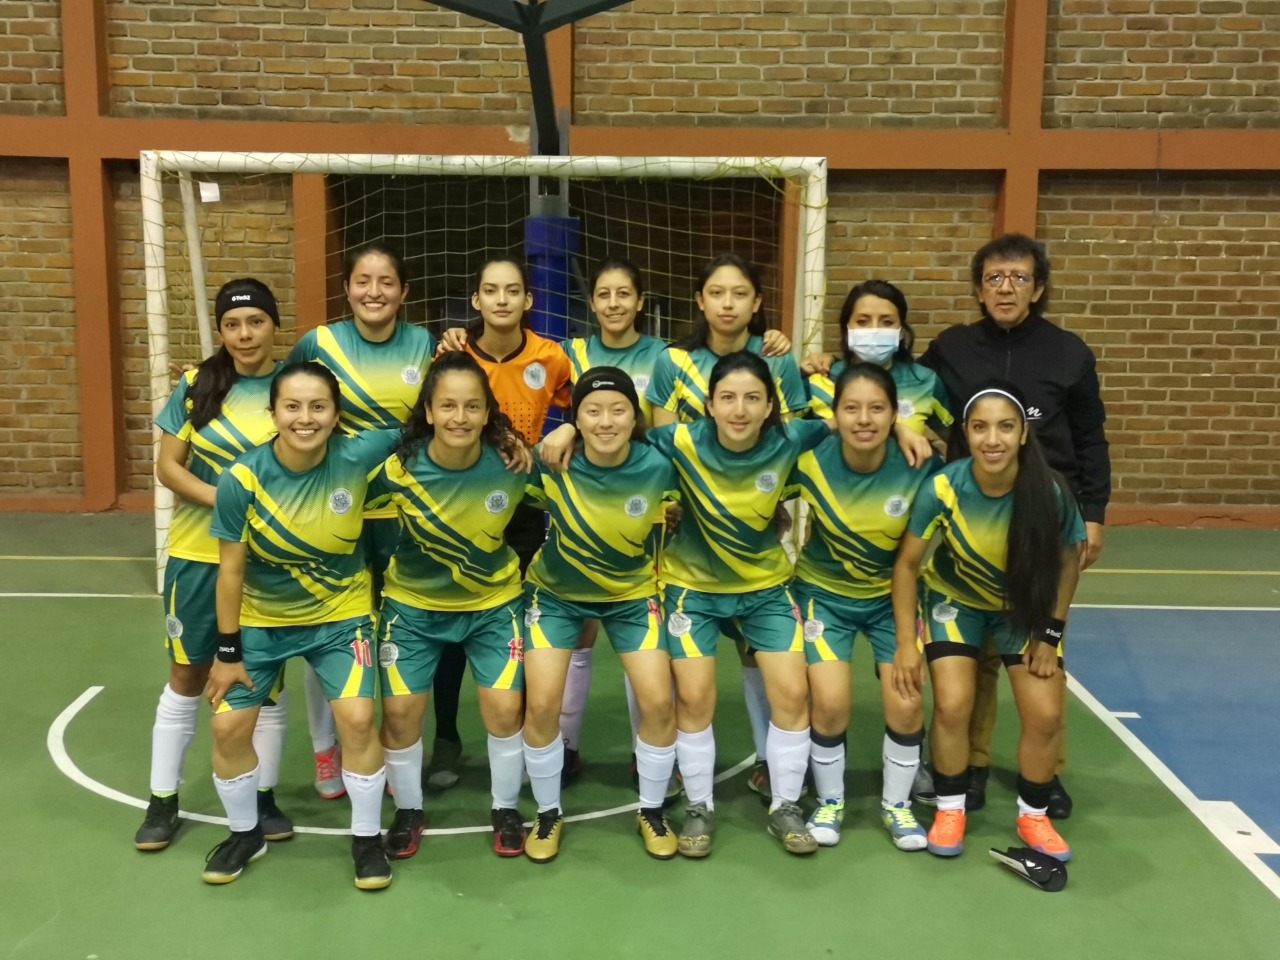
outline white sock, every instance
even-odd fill
[[[171,794],[177,791],[181,782],[186,753],[196,733],[197,717],[201,696],[187,697],[178,694],[166,683],[158,701],[153,728],[150,785],[152,794]]]
[[[796,731],[784,731],[770,723],[768,731],[766,749],[772,795],[771,812],[784,802],[795,803],[799,800],[805,772],[809,765],[811,742],[811,732],[809,727]]]
[[[230,831],[240,833],[255,829],[258,825],[257,793],[260,775],[260,767],[255,767],[251,772],[229,780],[222,780],[215,774],[213,778],[215,787],[228,818]]]
[[[943,795],[939,794],[937,798],[937,810],[942,811],[957,811],[964,812],[965,808],[966,794],[962,793],[957,795]]]
[[[377,836],[381,834],[381,806],[386,784],[386,770],[384,766],[371,775],[362,775],[354,773],[344,768],[342,772],[342,778],[351,802],[351,832],[353,836],[364,837]]]
[[[811,766],[816,794],[819,800],[844,801],[845,795],[846,745],[842,736],[837,744],[819,743],[816,739],[811,742]],[[823,737],[824,740],[837,739],[833,737]]]
[[[539,813],[561,808],[561,778],[564,765],[564,744],[559,733],[551,743],[543,747],[532,747],[527,742],[523,742],[523,757],[531,788]]]
[[[494,809],[513,809],[517,807],[524,770],[523,737],[522,730],[504,739],[489,734],[487,738],[487,748],[491,777],[492,804]]]
[[[637,739],[635,749],[639,784],[639,795],[640,807],[650,809],[661,808],[665,800],[666,793],[672,774],[676,756],[676,749],[674,745],[658,747]]]
[[[261,772],[259,789],[274,789],[278,784],[284,746],[287,734],[288,722],[289,700],[287,691],[281,691],[276,699],[275,705],[260,708],[252,739],[255,751],[259,758],[259,765]]]
[[[566,679],[560,719],[560,725],[565,748],[569,750],[579,751],[581,733],[591,680],[593,660],[593,648],[576,649],[572,652]]]
[[[921,762],[921,744],[907,745],[896,742],[886,730],[882,751],[883,773],[882,803],[890,806],[909,803],[912,787]]]
[[[770,728],[771,712],[761,671],[758,667],[743,666],[742,679],[744,699],[750,720],[757,760],[765,760],[767,753],[767,736]]]
[[[1017,800],[1018,813],[1019,817],[1027,815],[1042,817],[1047,816],[1047,808],[1034,808],[1027,803],[1019,793]]]
[[[419,810],[423,809],[422,768],[424,750],[422,740],[420,739],[408,747],[396,750],[384,748],[386,778],[392,792],[397,809]]]
[[[637,745],[639,740],[640,712],[637,698],[629,678],[624,672],[624,684],[632,736],[633,753],[637,753]]]
[[[309,662],[304,662],[304,687],[307,709],[309,729],[314,753],[325,753],[336,744],[336,730],[332,710],[320,679]]]
[[[684,778],[686,794],[690,804],[704,804],[710,809],[714,809],[713,792],[714,769],[716,754],[716,746],[712,726],[696,733],[677,732],[675,747],[679,766]]]

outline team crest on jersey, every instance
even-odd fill
[[[803,631],[804,639],[808,642],[814,642],[825,634],[825,626],[824,622],[818,619],[805,619],[803,627]]]
[[[778,483],[778,476],[775,472],[767,471],[757,476],[755,483],[757,490],[763,493],[771,493],[776,490]]]
[[[638,518],[643,516],[647,509],[647,501],[645,497],[637,495],[629,498],[626,502],[625,507],[625,511],[627,515],[633,518]]]
[[[908,502],[906,498],[901,496],[892,496],[884,503],[884,511],[889,517],[898,518],[906,514],[908,507]]]
[[[898,406],[898,418],[909,418],[915,415],[915,408],[911,401],[906,399],[900,399]]]
[[[498,514],[504,511],[507,507],[509,503],[509,497],[504,491],[492,491],[485,499],[485,505],[487,510],[493,514]]]
[[[541,618],[541,610],[536,607],[530,607],[525,610],[524,619],[524,623],[526,627],[531,627],[538,623]]]
[[[330,499],[329,504],[332,511],[339,515],[344,515],[350,510],[353,504],[353,499],[351,493],[343,488],[339,488],[332,493]]]
[[[953,606],[944,602],[939,602],[934,605],[931,612],[931,616],[934,621],[940,623],[950,623],[957,619],[959,611]]]
[[[394,642],[388,641],[384,641],[378,645],[378,655],[379,665],[383,668],[389,668],[397,662],[398,658],[398,647]]]
[[[172,614],[165,617],[166,634],[169,639],[180,639],[183,635],[184,627],[180,619]]]
[[[692,625],[691,619],[685,614],[679,611],[674,611],[668,618],[667,624],[668,632],[673,636],[678,637],[682,637],[686,635],[690,632]]]
[[[540,390],[545,386],[547,375],[545,366],[539,362],[534,362],[524,369],[523,380],[531,389]]]
[[[415,366],[407,366],[402,370],[401,377],[403,382],[407,385],[412,386],[416,386],[420,384],[422,376],[419,368]]]
[[[638,394],[643,395],[650,384],[651,380],[649,376],[645,375],[638,375],[633,377],[633,382],[636,388]]]
[[[524,660],[524,647],[523,638],[517,635],[510,640],[507,645],[509,649],[509,660],[521,662]]]

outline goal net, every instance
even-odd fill
[[[400,320],[428,326],[437,334],[472,317],[469,299],[477,266],[490,256],[511,253],[528,258],[547,252],[537,222],[567,222],[569,238],[552,231],[561,247],[549,275],[554,292],[533,287],[535,302],[556,304],[539,318],[547,336],[587,336],[594,328],[584,281],[594,263],[606,257],[626,257],[645,273],[647,331],[672,340],[687,333],[695,318],[693,286],[706,261],[719,253],[737,252],[761,268],[766,318],[790,336],[798,354],[821,345],[825,278],[826,164],[822,158],[689,158],[408,156],[145,152],[141,159],[142,250],[145,264],[145,331],[138,329],[128,387],[139,411],[149,408],[153,457],[160,436],[152,425],[170,392],[176,366],[197,363],[219,344],[211,304],[219,286],[234,277],[257,276],[275,291],[283,322],[276,341],[282,359],[305,327],[350,316],[342,290],[344,254],[377,239],[403,254],[411,290]],[[172,495],[157,482],[155,511],[158,582],[163,578]],[[130,420],[133,432],[142,432],[140,415]]]

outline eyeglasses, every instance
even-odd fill
[[[1026,287],[1031,285],[1035,278],[1031,275],[1022,272],[1006,273],[994,272],[984,276],[983,281],[985,285],[993,289],[997,289],[1003,285],[1006,280],[1010,280],[1015,287]]]

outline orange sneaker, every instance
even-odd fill
[[[963,810],[938,810],[928,834],[927,849],[933,854],[945,857],[959,856],[963,852],[966,815]]]
[[[1062,862],[1068,862],[1071,857],[1070,848],[1057,832],[1048,816],[1027,815],[1018,816],[1017,828],[1019,836],[1029,848],[1057,859]]]
[[[315,754],[315,789],[323,799],[337,799],[345,795],[346,789],[342,778],[341,747],[336,744],[324,752]]]

